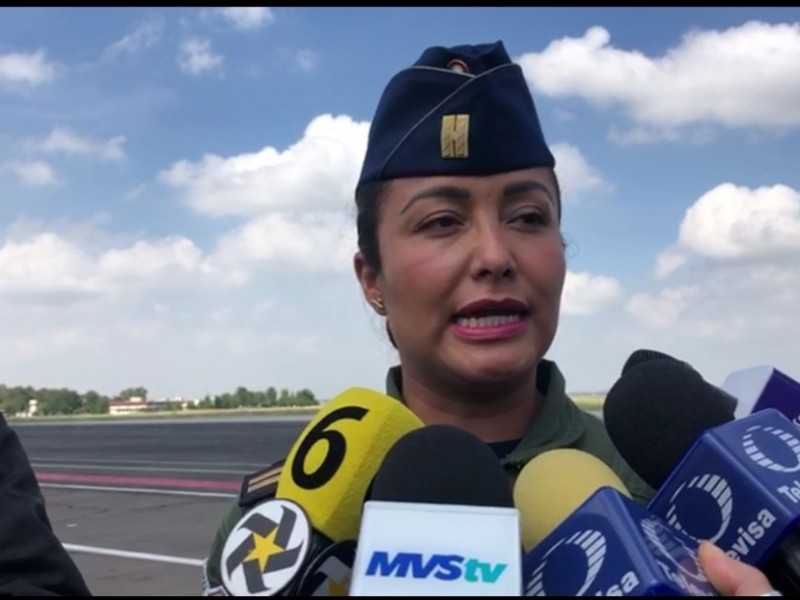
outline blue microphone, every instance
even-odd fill
[[[756,566],[763,565],[789,534],[793,533],[800,519],[800,431],[777,409],[763,409],[744,418],[732,421],[703,433],[649,503],[650,510],[663,518],[673,527],[697,539],[707,539],[715,543],[730,556]]]
[[[800,593],[800,539],[795,531],[800,514],[800,431],[777,409],[763,409],[737,420],[729,404],[730,394],[704,381],[696,371],[676,361],[650,360],[638,364],[623,374],[609,391],[604,404],[604,419],[609,435],[623,457],[639,475],[657,490],[647,508],[673,528],[695,539],[707,539],[715,543],[730,556],[760,568],[779,590]]]
[[[637,595],[717,595],[700,568],[697,557],[698,543],[686,535],[676,531],[630,498],[625,487],[604,463],[590,454],[577,450],[551,450],[538,455],[521,471],[514,488],[515,505],[520,509],[524,548],[530,550],[524,557],[522,569],[525,596]]]

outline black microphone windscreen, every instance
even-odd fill
[[[507,507],[514,507],[511,482],[493,451],[475,435],[455,427],[446,425],[432,425],[411,432],[399,439],[387,454],[373,481],[370,496],[370,500],[405,502]]]
[[[650,349],[638,349],[631,354],[623,366],[622,370],[622,374],[624,374],[633,367],[643,362],[656,359],[679,360],[671,356],[662,352]]]
[[[656,358],[641,362],[628,369],[609,390],[603,406],[603,419],[610,438],[622,456],[636,473],[652,487],[658,490],[686,452],[704,431],[732,420],[734,416],[729,395],[704,380],[696,370],[679,360]]]

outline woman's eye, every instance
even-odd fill
[[[547,216],[541,213],[536,211],[531,211],[518,216],[513,220],[518,221],[526,225],[547,225]]]
[[[421,227],[421,229],[431,230],[446,229],[458,225],[459,221],[456,217],[448,215],[444,215],[427,220]]]

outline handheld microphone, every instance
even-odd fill
[[[633,367],[643,362],[656,359],[662,359],[681,361],[663,352],[651,349],[638,349],[633,352],[626,361],[622,369],[622,374],[624,374]]]
[[[767,408],[772,408],[779,411],[797,426],[800,426],[800,383],[772,366],[764,365],[731,372],[722,383],[721,388],[735,397],[738,401],[735,413],[736,418],[740,418]]]
[[[304,597],[315,596],[348,596],[357,542],[353,540],[348,540],[334,543],[321,551],[311,563],[298,584],[296,596]]]
[[[369,500],[365,502],[350,591],[351,596],[419,595],[436,596],[521,595],[521,551],[519,512],[514,508],[510,480],[493,452],[475,436],[458,428],[442,425],[433,425],[409,433],[398,441],[389,452],[375,478]]]
[[[569,448],[548,450],[531,459],[519,473],[513,488],[514,505],[520,510],[522,543],[525,550],[529,551],[535,547],[574,511],[581,504],[600,488],[607,486],[630,498],[630,493],[614,471],[603,462],[587,452]]]
[[[800,541],[795,531],[800,515],[800,440],[795,427],[775,409],[765,409],[738,420],[725,408],[724,391],[700,380],[694,370],[649,361],[638,365],[622,376],[609,392],[604,409],[604,420],[612,440],[631,467],[657,491],[646,508],[671,526],[695,539],[709,539],[733,557],[761,568],[778,589],[800,591]]]
[[[732,420],[734,409],[727,394],[704,380],[700,374],[686,363],[673,359],[654,358],[636,364],[624,372],[609,390],[603,405],[603,421],[609,436],[619,452],[632,469],[654,489],[660,487],[701,432]]]
[[[594,456],[579,450],[551,450],[538,455],[521,471],[514,487],[515,502],[521,514],[523,543],[528,551],[522,562],[526,596],[654,595],[717,595],[700,568],[697,558],[697,544],[689,537],[673,530],[630,498],[628,490],[608,466]]]
[[[649,349],[638,349],[633,352],[626,361],[622,369],[621,375],[625,375],[629,370],[644,362],[652,360],[670,360],[678,363],[687,369],[695,372],[697,378],[703,379],[689,363],[679,359],[660,351]],[[727,410],[731,412],[735,411],[737,406],[737,398],[729,394],[726,390],[722,390],[722,393],[718,393],[717,402]]]
[[[274,498],[256,505],[236,524],[223,547],[221,568],[223,584],[230,595],[297,595],[300,585],[313,585],[312,561],[333,544],[356,540],[358,534],[362,508],[368,488],[384,457],[395,442],[409,432],[422,427],[424,423],[401,402],[378,392],[362,388],[350,388],[324,405],[309,423],[292,446],[279,477]]]

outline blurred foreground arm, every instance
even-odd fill
[[[72,559],[54,533],[46,512],[45,502],[28,458],[18,437],[0,413],[0,595],[29,596],[59,595],[70,596],[87,596],[91,595],[83,578]]]

